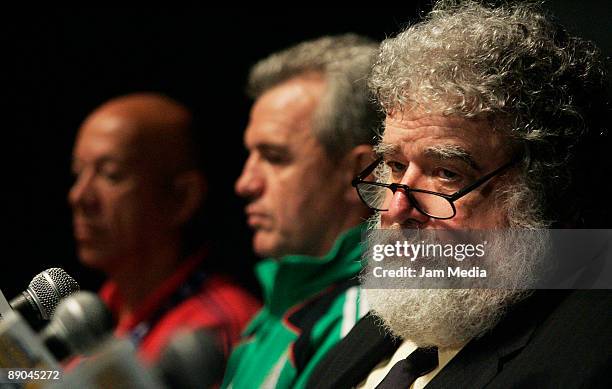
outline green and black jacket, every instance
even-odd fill
[[[222,388],[301,388],[305,386],[312,371],[328,350],[345,336],[359,319],[367,313],[368,308],[358,284],[357,276],[361,268],[361,236],[364,226],[358,226],[341,235],[325,257],[287,256],[279,260],[269,259],[258,264],[256,271],[264,292],[264,306],[244,331],[242,340],[230,357]]]

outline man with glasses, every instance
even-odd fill
[[[426,20],[383,42],[369,84],[386,113],[384,136],[377,148],[380,157],[352,181],[363,202],[377,212],[374,224],[384,229],[416,229],[428,231],[495,230],[499,231],[610,227],[610,206],[600,187],[609,175],[610,163],[604,159],[611,145],[604,129],[606,112],[602,59],[595,45],[572,36],[548,19],[536,5],[520,4],[500,8],[468,1],[439,3]],[[608,371],[612,357],[612,299],[609,291],[528,290],[519,288],[443,289],[365,289],[374,316],[365,316],[317,367],[308,385],[312,387],[422,388],[543,387],[609,387],[612,382]],[[505,283],[520,286],[542,259],[538,240],[504,238],[502,233],[494,260]],[[363,279],[366,286],[376,276],[366,272]],[[588,261],[586,254],[573,260]]]
[[[351,34],[334,37],[326,37],[306,42],[272,55],[255,65],[249,77],[249,92],[255,100],[243,141],[250,154],[235,185],[236,192],[247,200],[246,212],[249,226],[253,229],[253,249],[260,256],[269,258],[258,264],[256,271],[263,289],[264,307],[245,330],[242,342],[231,355],[223,386],[235,388],[298,388],[304,386],[314,366],[336,342],[340,340],[368,310],[358,285],[357,276],[361,267],[361,223],[371,214],[351,186],[352,178],[373,160],[372,145],[380,120],[367,90],[366,80],[377,46],[373,41]]]

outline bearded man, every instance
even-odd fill
[[[369,84],[386,114],[384,135],[378,148],[381,157],[353,181],[363,201],[378,212],[376,221],[383,229],[456,230],[523,230],[599,228],[610,226],[608,202],[599,189],[610,163],[603,160],[609,143],[603,120],[606,114],[603,66],[598,49],[554,24],[537,6],[526,4],[498,7],[467,1],[438,4],[424,21],[383,42]],[[321,362],[309,380],[309,387],[428,388],[462,387],[609,387],[612,381],[607,371],[612,357],[612,298],[608,290],[528,290],[523,288],[407,289],[365,289],[373,314],[365,317]],[[534,240],[500,240],[495,258],[507,283],[516,285],[538,267],[545,247],[534,248]],[[374,186],[379,196],[371,197]],[[520,248],[503,252],[503,247]],[[364,275],[366,286],[371,274]]]

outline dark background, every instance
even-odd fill
[[[412,1],[403,7],[262,9],[106,9],[50,12],[44,15],[4,14],[0,20],[0,99],[2,152],[3,224],[0,277],[0,287],[8,299],[23,290],[35,274],[49,267],[62,266],[86,289],[98,289],[100,276],[80,266],[75,257],[66,195],[72,180],[69,172],[73,139],[81,122],[89,112],[109,98],[126,93],[145,90],[162,92],[188,105],[196,113],[205,142],[202,149],[209,161],[208,172],[215,212],[210,217],[210,225],[219,233],[215,235],[226,255],[214,259],[229,264],[246,279],[255,260],[249,248],[250,233],[244,225],[241,202],[233,194],[233,183],[238,176],[246,154],[242,145],[242,133],[247,121],[250,102],[243,92],[248,69],[260,58],[297,42],[327,34],[355,32],[380,40],[393,35],[429,8],[429,1]],[[566,0],[552,2],[551,7],[563,22],[582,35],[599,43],[606,54],[612,53],[612,13],[608,2],[589,3]]]

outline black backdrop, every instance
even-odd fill
[[[75,258],[66,195],[71,182],[69,171],[73,138],[81,121],[92,109],[113,96],[140,90],[160,91],[182,101],[194,110],[206,139],[203,150],[209,161],[209,177],[215,200],[215,212],[209,223],[220,231],[228,256],[221,261],[233,261],[237,273],[247,277],[254,259],[249,248],[250,235],[244,224],[242,204],[233,194],[233,183],[246,156],[241,141],[251,102],[242,93],[248,68],[267,54],[305,39],[352,31],[380,40],[397,32],[429,7],[427,0],[410,2],[402,8],[390,7],[315,9],[310,8],[280,9],[116,9],[69,11],[55,10],[46,14],[4,14],[0,19],[0,109],[2,152],[3,224],[0,277],[0,287],[9,298],[23,289],[34,274],[50,266],[63,266],[86,289],[97,289],[100,276],[80,266]],[[610,10],[594,3],[588,6],[567,0],[551,5],[561,19],[601,45],[607,53],[611,52]]]

